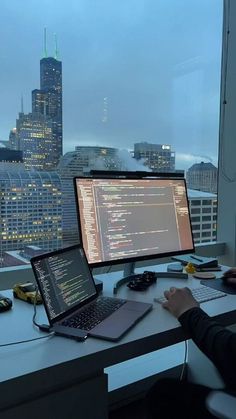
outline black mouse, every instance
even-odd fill
[[[0,294],[0,312],[3,312],[8,310],[11,309],[12,305],[12,300],[10,298],[6,297],[2,294]]]
[[[229,276],[222,276],[222,278],[221,278],[225,286],[226,285],[236,289],[236,278],[232,276],[233,277]]]

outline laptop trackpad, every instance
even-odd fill
[[[91,336],[98,337],[102,337],[109,340],[117,340],[148,312],[152,308],[152,304],[148,304],[135,302],[128,302],[115,312],[101,323],[93,328],[89,333]]]

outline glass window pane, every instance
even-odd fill
[[[217,175],[222,22],[223,12],[223,0],[190,0],[186,2],[167,0],[129,0],[118,2],[107,0],[81,1],[69,0],[65,2],[49,1],[45,10],[45,2],[25,0],[23,14],[21,1],[1,2],[0,25],[2,44],[1,54],[3,58],[0,70],[1,87],[0,168],[1,217],[0,238],[0,266],[28,264],[30,257],[39,252],[52,250],[78,242],[78,228],[72,179],[76,175],[84,175],[91,169],[116,170],[145,170],[163,172],[180,171],[185,174],[189,190],[195,193],[195,197],[190,203],[191,215],[200,215],[194,220],[201,226],[200,213],[217,212]],[[48,29],[44,32],[42,25],[42,15]]]

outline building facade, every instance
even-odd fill
[[[50,251],[62,247],[62,229],[61,180],[57,173],[53,172],[45,172],[27,171],[24,167],[22,163],[15,164],[7,163],[0,163],[0,240],[1,244],[0,249],[0,266],[3,262],[3,258],[4,252],[10,251],[23,250],[27,244],[40,247],[44,251]]]
[[[164,144],[153,144],[145,142],[139,143],[134,143],[134,158],[137,160],[143,159],[143,164],[153,171],[156,172],[168,172],[175,171],[175,152],[171,150],[171,146]]]
[[[79,176],[88,174],[91,169],[116,170],[120,170],[120,161],[117,157],[117,149],[109,147],[89,146],[77,146],[74,151],[66,153],[61,159],[57,169],[57,171],[61,179],[62,185],[62,193],[63,229],[63,245],[70,245],[78,242],[79,235],[75,201],[75,196],[73,182],[73,176]]]
[[[55,166],[53,151],[53,129],[51,119],[38,113],[30,113],[28,114],[20,113],[16,123],[19,147],[23,154],[23,161],[26,169],[29,170],[33,169],[39,171],[51,171]]]
[[[17,129],[15,128],[14,128],[10,130],[8,144],[9,142],[9,148],[13,150],[19,150],[19,145],[17,133]]]
[[[202,162],[192,165],[188,170],[186,176],[187,185],[190,189],[194,189],[199,190],[205,192],[213,193],[217,193],[218,169],[211,163],[206,163]]]
[[[23,160],[27,170],[32,169],[46,171],[55,170],[62,155],[62,134],[63,130],[62,123],[62,65],[61,61],[51,57],[41,59],[40,64],[40,89],[36,89],[32,91],[32,112],[27,114],[23,113],[23,104],[16,123],[16,129],[11,130],[9,138],[10,148],[17,150],[23,151]]]
[[[188,189],[188,197],[190,210],[190,214],[193,234],[195,244],[207,242],[211,242],[216,240],[217,228],[217,195],[215,194],[204,192]]]
[[[32,113],[39,113],[51,120],[52,126],[52,134],[53,138],[52,149],[53,161],[52,163],[54,168],[56,167],[62,154],[63,129],[62,122],[62,62],[52,57],[47,57],[40,60],[40,89],[36,89],[32,91]]]

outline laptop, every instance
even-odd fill
[[[37,284],[43,300],[51,330],[60,335],[73,338],[80,340],[84,340],[87,336],[91,336],[112,341],[117,341],[134,325],[146,314],[152,309],[152,304],[109,297],[100,296],[97,291],[94,280],[87,261],[85,253],[81,245],[75,245],[49,253],[45,253],[32,258],[31,263]]]

